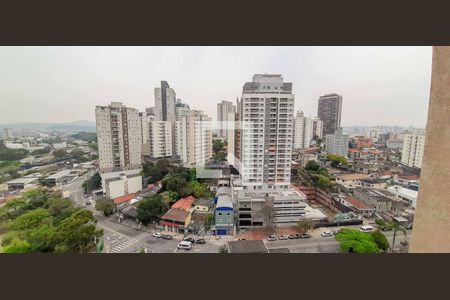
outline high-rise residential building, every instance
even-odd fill
[[[234,122],[229,122],[229,128],[227,142],[227,160],[229,164],[234,166],[238,171],[240,166],[241,140],[241,127],[240,116],[241,106],[241,102],[238,97],[236,100],[236,113],[234,113]]]
[[[343,99],[341,95],[335,94],[326,94],[328,95],[321,96],[318,101],[318,117],[323,123],[323,135],[325,136],[328,134],[333,134],[341,127],[341,123],[342,103]]]
[[[234,105],[231,101],[221,101],[223,102],[217,104],[217,128],[218,126],[217,133],[218,137],[228,138],[228,133],[230,129],[229,127],[233,127],[233,125],[229,123],[234,123],[235,117],[236,108]]]
[[[141,149],[142,155],[150,155],[150,144],[149,129],[149,125],[150,121],[154,120],[154,115],[149,114],[146,110],[146,112],[139,112],[140,126],[141,142],[142,144]]]
[[[312,121],[313,121],[313,136],[314,140],[316,138],[322,139],[323,135],[323,123],[318,117],[314,117]]]
[[[127,107],[120,102],[113,102],[107,106],[96,106],[96,125],[98,144],[100,170],[102,173],[115,171],[136,169],[141,168],[141,124],[138,110],[136,109]]]
[[[161,81],[161,87],[155,88],[154,94],[155,102],[155,107],[154,112],[156,121],[166,121],[171,122],[172,133],[171,134],[172,137],[176,137],[176,123],[176,110],[175,108],[177,99],[176,98],[176,94],[173,88],[170,88],[169,84],[165,81]],[[176,149],[177,145],[175,139],[172,139],[172,149]]]
[[[155,106],[155,114],[156,120],[161,121],[168,121],[175,122],[175,116],[176,94],[174,89],[170,88],[169,84],[165,81],[161,81],[161,87],[154,88]]]
[[[343,134],[341,128],[340,128],[333,134],[327,134],[325,137],[325,151],[329,154],[335,154],[346,157],[348,156],[349,135]]]
[[[411,167],[415,167],[420,168],[422,167],[422,161],[424,152],[425,138],[425,133],[413,133],[411,134],[405,134],[403,138],[403,144],[401,160],[402,163]]]
[[[150,157],[155,158],[171,157],[173,155],[172,140],[173,142],[172,129],[172,122],[166,121],[150,121],[148,125],[149,135],[149,152]]]
[[[283,76],[276,74],[254,74],[252,82],[246,82],[243,87],[241,110],[241,162],[240,171],[243,185],[247,188],[260,189],[284,189],[289,188],[290,182],[291,157],[293,133],[294,103],[294,96],[292,92],[292,83],[283,82]]]
[[[190,110],[190,109],[189,105],[180,102],[176,104],[175,109],[175,120],[178,121],[179,121],[182,116],[185,116],[189,114]],[[178,100],[180,100],[179,98]]]
[[[195,110],[191,110],[187,116],[181,116],[180,121],[177,122],[178,142],[177,142],[180,159],[182,163],[186,167],[204,166],[208,159],[212,158],[212,132],[211,123],[212,119],[201,111]]]
[[[310,117],[305,117],[303,112],[298,112],[294,119],[293,146],[294,149],[302,149],[310,147],[311,141],[313,137],[313,121]]]
[[[11,128],[4,128],[3,131],[3,138],[6,139],[12,139],[13,137],[13,129]]]

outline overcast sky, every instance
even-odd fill
[[[343,96],[342,124],[346,126],[355,125],[379,125],[422,126],[426,125],[431,73],[431,47],[0,47],[0,123],[33,122],[66,122],[78,120],[95,120],[94,111],[95,105],[105,105],[112,101],[121,101],[126,105],[141,110],[154,105],[154,87],[160,86],[160,80],[166,80],[180,98],[193,109],[200,109],[216,119],[216,104],[222,100],[234,100],[241,95],[243,83],[251,80],[254,73],[273,73],[282,74],[286,82],[292,82],[296,103],[296,110],[302,109],[306,115],[316,116],[317,112],[317,99],[323,94],[338,93]]]

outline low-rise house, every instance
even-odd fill
[[[370,207],[374,208],[376,212],[380,212],[388,210],[396,211],[405,209],[406,203],[400,199],[396,198],[393,194],[386,190],[380,190],[368,188],[354,188],[353,191],[353,196],[359,200],[363,202]]]
[[[360,182],[360,186],[363,187],[379,189],[385,189],[386,187],[386,181],[382,179],[378,178],[369,178],[367,179],[361,179]]]
[[[345,186],[352,187],[359,187],[360,185],[360,180],[365,179],[369,179],[370,177],[366,174],[353,173],[351,174],[345,174],[337,176],[336,177],[336,183],[341,184]]]
[[[181,209],[187,211],[191,211],[194,203],[196,199],[194,196],[187,196],[189,197],[182,198],[175,202],[171,207],[173,209]]]
[[[172,232],[177,233],[185,233],[191,221],[191,211],[178,208],[172,208],[164,214],[161,218],[159,225],[163,228],[163,230]]]
[[[213,203],[211,199],[199,198],[201,199],[196,199],[194,202],[194,211],[198,213],[208,213],[211,209],[213,205]]]
[[[374,208],[369,206],[363,202],[353,197],[349,196],[339,197],[339,202],[350,208],[353,211],[359,215],[366,216],[364,217],[369,217],[373,215],[375,213],[375,209]]]
[[[125,195],[114,198],[113,199],[114,204],[119,205],[124,203],[129,202],[136,198],[139,195],[136,193],[131,193],[126,195]]]
[[[115,198],[132,193],[135,193],[142,190],[142,177],[137,174],[130,174],[128,175],[124,174],[120,174],[116,177],[114,177],[105,179],[105,184],[104,188],[107,196],[111,198]]]

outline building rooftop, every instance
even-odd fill
[[[364,174],[355,173],[353,174],[345,174],[337,176],[336,179],[343,180],[343,181],[354,180],[359,180],[371,178],[368,175]]]
[[[113,201],[115,204],[119,204],[130,201],[135,198],[138,194],[139,193],[129,193],[131,194],[124,195],[113,199]]]
[[[261,240],[243,240],[239,241],[232,241],[228,242],[230,253],[268,253],[268,251],[263,241]]]
[[[300,197],[306,199],[306,198],[305,194],[300,191],[289,188],[291,189],[275,190],[270,189],[252,190],[240,190],[237,192],[239,198],[254,198],[275,197]]]
[[[34,177],[23,177],[21,178],[17,178],[6,182],[6,184],[10,185],[17,184],[29,184],[34,182],[38,180],[40,178]]]
[[[73,170],[69,169],[67,170],[63,170],[54,174],[53,174],[49,176],[45,178],[47,179],[53,179],[57,180],[67,176],[78,176],[78,172],[77,170]]]
[[[199,198],[194,201],[194,205],[206,206],[207,207],[212,207],[213,203],[214,202],[210,199],[203,198]]]
[[[171,221],[178,222],[185,222],[191,213],[192,212],[182,209],[172,208],[164,214],[161,218],[161,220]]]
[[[353,197],[347,196],[348,197],[344,197],[344,200],[353,206],[359,209],[371,209],[371,207],[370,207],[364,203]]]
[[[233,204],[231,196],[227,195],[221,195],[220,197],[219,195],[216,206],[217,208],[222,207],[226,207],[233,208]]]
[[[186,211],[190,209],[194,203],[194,202],[196,199],[196,198],[192,196],[187,196],[189,197],[182,198],[180,199],[171,206],[172,209],[181,209],[186,210]]]

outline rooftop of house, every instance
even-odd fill
[[[114,198],[113,200],[114,204],[119,204],[130,201],[136,197],[137,197],[138,193],[131,193],[129,194]]]
[[[371,178],[366,174],[354,173],[352,174],[345,174],[337,176],[336,179],[342,180],[344,181],[355,180],[359,180]]]
[[[161,218],[161,220],[179,222],[185,222],[191,213],[192,212],[182,209],[176,208],[172,208],[164,214]]]
[[[172,209],[182,209],[187,211],[188,210],[192,207],[196,198],[192,196],[187,196],[189,197],[182,198],[180,199],[171,206]]]
[[[353,197],[347,196],[343,199],[351,205],[359,209],[371,209],[371,207],[370,207],[364,203],[357,199]]]

